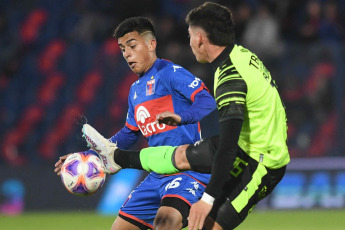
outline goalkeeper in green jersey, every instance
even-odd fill
[[[285,109],[278,93],[276,85],[269,72],[257,56],[246,48],[235,44],[234,25],[230,9],[215,3],[207,2],[187,13],[186,21],[189,25],[190,45],[198,62],[212,64],[215,70],[214,79],[214,93],[219,113],[219,136],[206,139],[194,145],[185,145],[177,147],[166,146],[147,148],[140,151],[124,151],[117,148],[115,144],[111,144],[89,125],[84,125],[83,132],[89,145],[95,149],[102,158],[111,156],[111,162],[107,161],[108,165],[114,164],[123,168],[134,168],[161,173],[169,174],[191,169],[198,172],[211,172],[212,176],[201,199],[196,203],[192,205],[189,216],[189,229],[234,229],[242,222],[258,202],[272,192],[285,173],[286,167],[290,160],[286,143],[287,137],[287,129]],[[174,118],[174,114],[167,112],[161,116],[157,116],[157,122],[172,125],[179,125],[179,121]]]

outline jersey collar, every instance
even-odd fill
[[[217,58],[211,62],[211,64],[215,70],[220,66],[221,66],[221,65],[225,59],[229,57],[229,55],[231,52],[234,46],[234,44],[227,46]]]
[[[146,72],[139,75],[139,78],[143,78],[141,77],[149,75],[153,72],[154,69],[155,71],[157,64],[158,66],[161,59],[157,58],[151,67]]]

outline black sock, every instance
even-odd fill
[[[141,170],[143,169],[140,160],[140,151],[138,150],[126,150],[116,149],[114,153],[114,158],[115,162],[123,168],[132,168]]]

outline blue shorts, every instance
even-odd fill
[[[153,224],[156,214],[161,203],[162,199],[169,197],[180,199],[190,206],[200,199],[210,178],[210,174],[203,174],[190,171],[186,171],[186,172],[169,175],[162,175],[154,173],[150,173],[140,184],[139,186],[132,191],[120,210],[119,215],[128,221],[138,226],[144,226],[153,229]]]

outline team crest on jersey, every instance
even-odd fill
[[[166,96],[144,102],[135,106],[135,112],[134,110],[135,118],[136,122],[144,137],[148,137],[152,135],[157,134],[171,130],[176,128],[176,126],[170,126],[163,124],[157,124],[155,121],[156,119],[156,115],[165,111],[169,111],[174,112],[171,94]]]
[[[155,93],[155,79],[154,79],[147,81],[146,90],[146,94],[147,96],[152,95]]]

